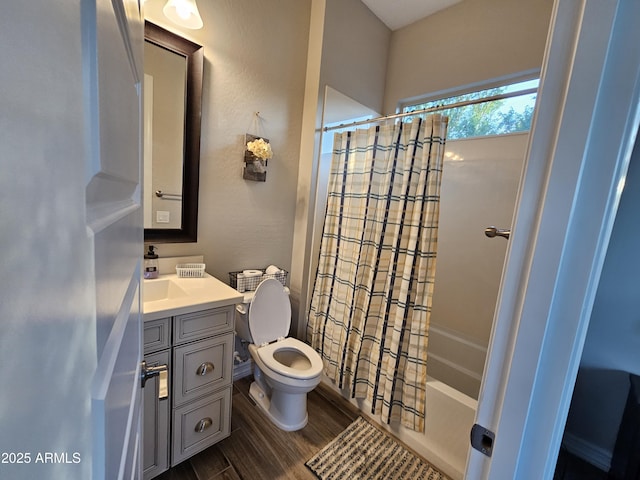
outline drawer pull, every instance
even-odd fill
[[[205,362],[200,365],[196,371],[196,375],[203,376],[213,371],[214,367],[213,363],[209,362]]]
[[[195,429],[196,432],[201,433],[212,425],[213,423],[212,419],[209,417],[205,417],[207,418],[202,419],[196,424]]]

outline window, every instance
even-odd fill
[[[440,106],[444,106],[461,102],[471,101],[503,94],[514,94],[514,96],[441,110],[439,112],[449,117],[449,122],[447,138],[451,140],[472,137],[495,135],[527,131],[530,129],[537,92],[517,94],[519,92],[538,88],[539,79],[535,79],[455,96],[405,106],[401,111],[408,113],[414,111]]]

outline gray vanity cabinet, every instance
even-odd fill
[[[231,400],[233,369],[234,329],[234,306],[229,306],[180,315],[173,318],[173,392],[171,464],[173,466],[231,434]]]
[[[155,378],[146,383],[154,388],[145,387],[144,436],[144,479],[148,480],[197,453],[230,435],[234,337],[234,305],[144,322],[145,353],[152,352],[145,347],[152,345],[153,355],[144,355],[147,362],[166,361],[169,367],[169,398],[165,400],[158,399]]]

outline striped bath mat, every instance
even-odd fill
[[[342,479],[355,480],[450,480],[446,476],[439,472],[425,461],[421,459],[403,447],[392,438],[363,419],[359,417],[336,438],[304,464],[322,480],[338,480]]]

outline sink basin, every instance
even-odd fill
[[[180,298],[187,296],[187,293],[174,282],[169,279],[156,279],[152,280],[143,281],[143,302],[148,302]]]
[[[143,279],[141,283],[142,293],[142,308],[145,322],[158,319],[236,304],[242,302],[243,295],[219,280],[205,273],[203,277],[191,278],[180,277],[176,274],[165,274],[156,279]]]

